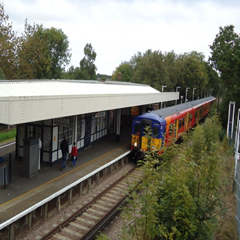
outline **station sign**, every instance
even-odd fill
[[[69,127],[69,119],[67,118],[57,118],[53,120],[54,124],[56,125],[60,125],[65,127]]]
[[[99,112],[95,114],[95,118],[102,117],[104,117],[106,114],[106,112]]]

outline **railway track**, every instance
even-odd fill
[[[129,196],[129,192],[133,191],[136,185],[140,183],[142,178],[142,174],[140,170],[136,167],[131,170],[124,176],[119,179],[114,183],[110,183],[108,187],[102,192],[96,196],[88,203],[83,206],[78,210],[77,210],[63,222],[58,225],[53,229],[49,233],[42,237],[42,240],[64,240],[85,239],[89,240],[94,238],[108,223],[115,216],[119,213],[120,207],[126,204],[125,198]]]

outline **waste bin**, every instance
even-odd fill
[[[23,173],[25,177],[31,178],[38,174],[38,169],[39,151],[39,139],[37,138],[29,138],[31,137],[23,139],[24,144],[23,161]]]

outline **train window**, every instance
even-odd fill
[[[145,123],[143,125],[142,123],[143,134],[144,136],[148,134],[148,130],[149,131],[151,132],[151,128],[149,124]]]
[[[135,134],[139,134],[141,131],[141,125],[139,124],[135,124],[134,128],[134,132]]]
[[[179,130],[181,128],[182,124],[182,119],[179,119],[178,128]]]
[[[189,116],[189,120],[191,123],[192,119],[193,114],[191,112]]]
[[[203,112],[203,107],[201,107],[200,110],[199,116],[201,119]]]
[[[153,127],[153,132],[152,136],[155,137],[159,137],[159,127]]]
[[[197,121],[198,110],[196,110],[195,113],[195,121]]]
[[[161,128],[160,135],[161,133],[160,137],[163,138],[165,137],[166,131],[166,125],[162,125]]]

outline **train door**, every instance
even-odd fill
[[[192,113],[188,113],[188,129],[192,127],[192,122],[193,116],[192,118],[193,114]]]
[[[91,141],[91,116],[89,116],[87,115],[85,119],[85,125],[86,123],[85,128],[84,144],[84,147],[86,147],[90,145]]]

